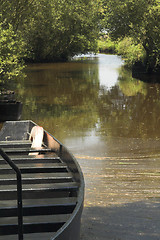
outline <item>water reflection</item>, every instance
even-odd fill
[[[123,63],[120,57],[113,55],[107,55],[108,56],[106,59],[106,55],[102,55],[99,58],[98,65],[99,63],[99,78],[100,86],[109,90],[116,85],[117,85],[117,81],[119,76],[119,69],[123,64]]]
[[[122,61],[120,57],[112,55],[106,55],[100,54],[95,56],[79,57],[68,63],[44,64],[37,64],[29,65],[26,72],[27,77],[24,81],[17,83],[17,89],[20,100],[24,103],[22,119],[31,119],[39,124],[44,126],[47,130],[55,135],[63,142],[69,144],[69,146],[77,146],[78,149],[86,149],[96,155],[102,153],[102,155],[106,154],[109,142],[112,142],[111,139],[117,137],[126,138],[139,138],[143,139],[160,137],[160,129],[158,128],[160,119],[159,115],[160,99],[159,90],[160,92],[160,84],[149,84],[133,78],[132,77],[131,71],[125,69]],[[100,150],[93,151],[93,148],[98,145]]]

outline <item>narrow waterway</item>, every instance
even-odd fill
[[[89,56],[77,57],[73,61],[66,63],[44,64],[33,64],[28,66],[26,71],[27,77],[24,81],[18,82],[16,91],[19,99],[23,102],[23,108],[22,119],[30,119],[42,126],[68,147],[76,157],[83,171],[86,185],[86,190],[83,215],[82,220],[82,240],[160,240],[160,234],[160,126],[160,84],[156,83],[149,83],[133,78],[131,71],[125,69],[122,61],[120,57],[113,55],[106,55],[100,54]]]

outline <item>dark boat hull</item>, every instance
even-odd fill
[[[0,101],[0,122],[9,121],[20,120],[22,111],[22,104],[21,102],[13,101]]]

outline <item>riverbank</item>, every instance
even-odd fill
[[[125,63],[126,66],[131,68],[138,62],[144,62],[145,60],[146,54],[144,49],[142,45],[134,43],[133,39],[128,37],[126,37],[117,41],[113,41],[110,37],[101,37],[98,41],[98,46],[99,52],[104,53],[111,53],[119,55],[124,59]]]
[[[110,38],[106,36],[102,37],[98,40],[98,50],[100,53],[111,54],[116,54],[122,57],[125,63],[126,67],[130,68],[131,70],[133,67],[133,72],[141,73],[150,74],[159,74],[160,70],[160,66],[158,60],[157,62],[152,59],[147,58],[147,54],[143,46],[139,43],[135,43],[132,38],[128,37],[126,37],[120,40],[116,41],[114,41]]]

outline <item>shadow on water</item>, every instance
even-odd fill
[[[160,73],[159,71],[155,72],[148,72],[147,74],[146,69],[146,67],[140,63],[135,64],[132,68],[132,77],[136,79],[140,80],[147,83],[160,83],[160,79],[159,75]]]
[[[158,240],[160,235],[160,227],[159,229],[160,221],[159,215],[160,207],[159,203],[151,203],[147,201],[138,202],[130,203],[123,205],[103,207],[98,206],[87,208],[85,208],[83,214],[82,218],[82,222],[81,239],[84,240],[152,240]]]

